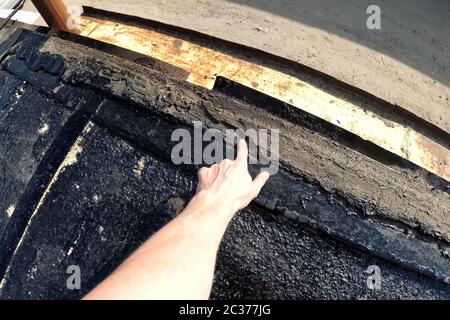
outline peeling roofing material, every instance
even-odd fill
[[[122,16],[116,19],[99,18],[95,16],[83,16],[80,21],[84,28],[81,34],[87,37],[135,51],[169,63],[190,72],[187,81],[210,89],[214,87],[217,77],[223,77],[273,97],[334,124],[397,155],[406,159],[445,179],[450,182],[450,146],[416,127],[404,123],[405,116],[401,120],[383,115],[381,111],[385,109],[393,111],[399,108],[386,102],[375,101],[334,88],[332,81],[324,82],[313,77],[313,82],[308,76],[301,72],[290,74],[275,69],[262,59],[263,63],[254,63],[244,56],[240,58],[223,52],[218,48],[209,48],[164,32],[152,29],[144,25],[131,25],[121,20]],[[441,134],[450,136],[442,130]]]
[[[330,299],[413,298],[450,298],[450,260],[448,256],[450,233],[450,186],[446,181],[321,119],[227,79],[219,78],[212,91],[168,76],[152,69],[57,37],[30,32],[23,36],[20,43],[6,55],[0,71],[1,94],[0,101],[0,171],[8,173],[0,176],[0,298],[57,298],[78,299],[105,277],[144,240],[175,216],[195,192],[197,165],[175,166],[170,160],[171,132],[180,126],[192,131],[192,121],[201,120],[206,128],[263,128],[280,127],[280,170],[252,205],[234,218],[221,246],[213,291],[213,298],[322,298]],[[83,273],[84,284],[81,291],[70,291],[65,287],[67,265],[79,265]],[[375,264],[381,268],[383,282],[381,290],[370,290],[366,285],[367,267]],[[76,150],[76,160],[59,170],[72,151]],[[9,217],[5,214],[12,203],[16,203],[14,214]],[[46,135],[38,134],[44,123],[49,125]]]

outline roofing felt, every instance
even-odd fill
[[[192,131],[192,121],[201,120],[206,128],[260,128],[281,127],[280,140],[281,168],[255,202],[234,218],[221,245],[213,290],[214,298],[449,298],[450,261],[448,256],[449,222],[449,187],[445,182],[392,155],[387,154],[315,118],[222,79],[212,92],[172,78],[154,70],[55,36],[26,32],[4,58],[0,72],[0,186],[0,298],[80,298],[106,276],[143,241],[176,215],[195,192],[197,165],[176,166],[170,161],[171,133],[180,126]],[[82,289],[73,291],[66,288],[67,268],[70,264],[80,266],[83,282]],[[381,268],[383,282],[381,291],[367,288],[367,266],[376,264]]]

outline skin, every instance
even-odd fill
[[[216,259],[220,243],[228,225],[236,212],[248,206],[251,201],[257,196],[269,177],[268,172],[262,172],[253,180],[248,171],[248,148],[245,140],[240,140],[238,147],[238,153],[235,161],[225,159],[219,164],[215,164],[209,168],[204,167],[199,170],[197,193],[182,213],[150,238],[115,271],[83,299],[89,300],[142,299],[184,299],[189,300],[208,299],[211,291]]]

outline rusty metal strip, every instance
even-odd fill
[[[141,53],[171,64],[191,72],[188,81],[195,84],[209,89],[213,88],[216,76],[221,76],[257,90],[292,105],[349,131],[397,155],[402,157],[450,182],[450,150],[410,127],[405,126],[361,108],[347,101],[326,92],[300,79],[264,66],[257,65],[199,45],[145,28],[128,25],[114,21],[102,20],[91,17],[81,17],[80,22],[83,27],[81,35]]]

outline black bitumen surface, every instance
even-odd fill
[[[0,280],[0,297],[8,299],[76,299],[81,297],[111,272],[141,243],[176,215],[195,192],[197,166],[175,166],[170,160],[170,134],[175,127],[193,128],[188,124],[150,108],[144,108],[125,98],[112,97],[110,93],[89,86],[89,76],[74,83],[63,79],[65,64],[62,57],[37,52],[46,40],[46,36],[32,35],[3,62],[0,74],[1,92],[0,103]],[[299,299],[450,298],[450,287],[442,281],[449,272],[449,260],[442,252],[443,243],[411,230],[405,235],[403,227],[390,221],[359,216],[358,207],[341,197],[283,168],[254,203],[234,218],[226,234],[219,253],[212,298],[295,298]],[[68,290],[66,284],[69,265],[78,265],[82,273],[82,290]],[[366,269],[371,265],[380,266],[382,283],[380,291],[368,289]],[[56,171],[75,142],[79,146],[76,160]],[[16,207],[9,220],[5,214],[12,203]]]

